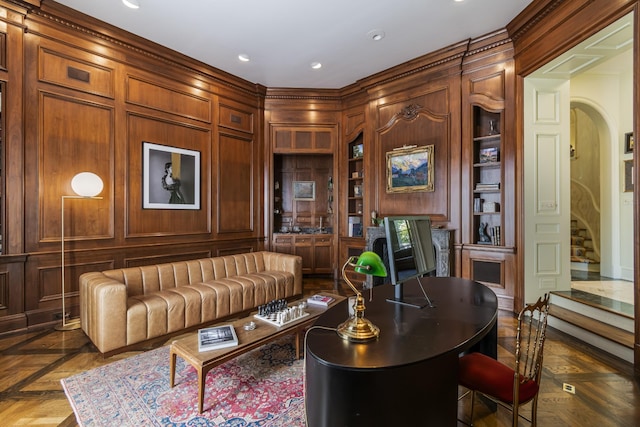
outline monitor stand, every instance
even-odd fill
[[[424,296],[424,297],[417,296],[403,297],[403,283],[397,284],[394,289],[394,298],[387,298],[386,300],[389,302],[421,309],[425,307],[435,308],[436,307],[432,302],[428,296],[421,282],[421,278],[419,276],[417,280]]]

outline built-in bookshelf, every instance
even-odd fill
[[[502,113],[488,111],[479,106],[473,106],[473,130],[474,134],[473,141],[473,197],[471,201],[473,243],[483,245],[503,246],[502,234],[503,226],[503,218],[501,209],[503,205],[503,171],[501,159],[502,143]]]
[[[347,237],[363,237],[363,222],[364,200],[364,152],[363,137],[360,133],[357,138],[348,144],[348,160],[347,195],[348,201],[347,205],[348,209],[347,226]]]

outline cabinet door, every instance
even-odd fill
[[[314,273],[333,273],[332,262],[332,238],[328,236],[324,237],[315,237],[314,246]]]
[[[290,236],[286,236],[274,235],[273,244],[274,251],[278,253],[294,254],[294,247],[293,238]]]
[[[314,256],[313,241],[313,237],[309,236],[297,236],[295,239],[295,254],[302,257],[302,274],[312,274],[314,271]]]

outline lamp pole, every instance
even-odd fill
[[[61,196],[61,287],[62,309],[62,324],[54,329],[61,331],[67,331],[81,328],[80,322],[80,318],[67,322],[66,300],[65,281],[65,214],[65,199],[103,199],[96,196],[103,190],[103,182],[99,176],[90,172],[82,172],[75,175],[71,182],[72,189],[78,195],[65,195]]]

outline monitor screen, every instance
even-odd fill
[[[427,216],[405,216],[401,217],[384,217],[390,275],[392,284],[397,285],[410,279],[432,274],[436,269],[435,251],[432,240],[431,229],[431,219]]]

